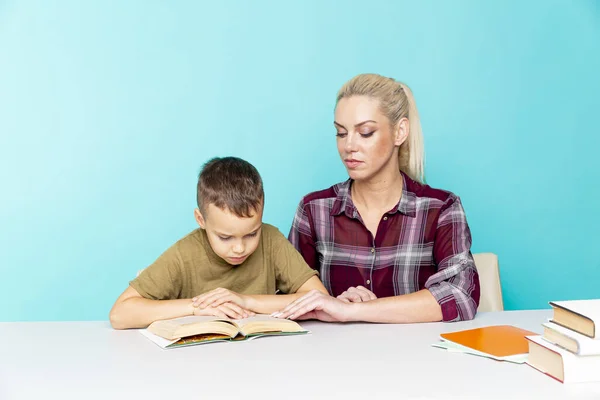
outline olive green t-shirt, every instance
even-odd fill
[[[263,224],[257,249],[241,265],[233,266],[215,254],[210,245],[206,233],[203,229],[196,229],[180,240],[163,253],[156,261],[140,273],[138,277],[130,282],[130,286],[137,290],[139,294],[146,298],[158,300],[191,298],[220,287],[242,294],[275,294],[277,290],[283,293],[294,293],[312,276],[317,275],[317,271],[311,269],[293,246],[277,228],[268,224]]]

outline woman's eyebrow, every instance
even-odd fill
[[[357,128],[365,124],[370,122],[375,123],[377,122],[373,120],[367,120],[362,122],[361,122],[354,125],[355,128]],[[346,129],[344,126],[335,121],[334,120],[334,125],[341,128]]]

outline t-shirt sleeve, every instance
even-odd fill
[[[277,284],[277,288],[281,292],[287,294],[294,293],[309,279],[313,276],[318,275],[317,271],[309,267],[302,256],[280,231],[273,227],[269,231],[272,236],[271,241],[272,260],[275,268]]]
[[[177,243],[163,253],[156,261],[141,272],[134,280],[130,281],[130,286],[137,290],[139,294],[145,298],[156,300],[165,300],[178,299],[181,293],[182,283],[181,265],[182,263]]]

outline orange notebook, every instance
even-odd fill
[[[525,354],[529,352],[529,346],[525,336],[533,335],[537,335],[536,333],[508,325],[499,325],[441,334],[440,336],[444,339],[478,351],[498,357],[503,357],[521,354]]]

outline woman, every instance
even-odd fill
[[[319,271],[323,282],[333,297],[316,292],[309,293],[274,315],[281,318],[400,323],[468,320],[474,318],[479,301],[479,280],[470,250],[471,235],[460,199],[452,193],[424,185],[424,151],[419,117],[412,93],[407,86],[390,78],[372,74],[362,74],[353,78],[342,87],[337,96],[334,125],[336,129],[338,151],[349,175],[348,180],[321,191],[310,193],[302,199],[295,215],[289,238],[311,267]]]

